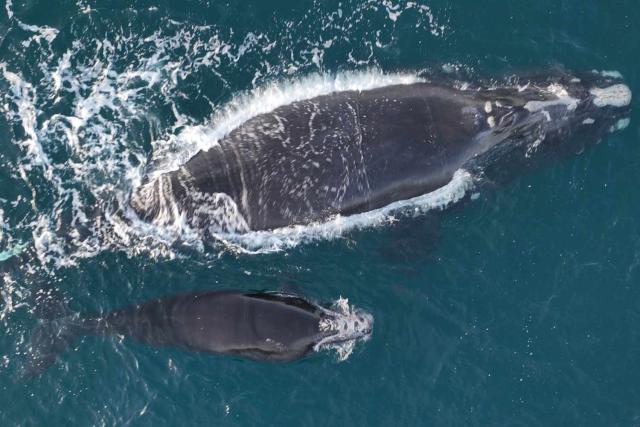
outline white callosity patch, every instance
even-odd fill
[[[610,127],[609,131],[612,132],[620,131],[625,129],[629,126],[630,122],[630,118],[624,118],[619,120],[616,123]]]
[[[321,309],[325,312],[325,316],[320,320],[319,331],[330,334],[315,344],[314,350],[319,351],[325,349],[334,349],[337,355],[338,361],[344,361],[350,356],[358,340],[367,341],[370,337],[373,326],[373,316],[349,305],[348,299],[341,297],[335,301],[331,309]]]
[[[617,84],[604,88],[594,88],[589,91],[593,96],[593,104],[599,107],[604,107],[608,106],[617,107],[624,107],[629,105],[631,101],[632,95],[631,91],[628,86],[621,84]]]
[[[576,109],[579,103],[578,99],[571,97],[566,88],[559,84],[553,83],[544,90],[555,98],[553,99],[542,101],[529,101],[525,104],[524,108],[532,112],[539,111],[549,107],[561,105],[566,106],[567,110],[572,111]]]

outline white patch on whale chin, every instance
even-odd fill
[[[630,119],[628,118],[625,118],[618,120],[618,122],[610,127],[609,131],[612,133],[618,131],[624,130],[628,127],[630,123]]]
[[[326,349],[335,349],[339,363],[345,361],[352,353],[357,341],[367,341],[370,337],[373,325],[373,316],[349,305],[348,299],[340,297],[333,305],[331,310],[320,307],[328,316],[321,319],[319,326],[320,332],[333,332],[336,334],[324,338],[314,345],[314,350],[318,351]],[[336,338],[343,341],[339,342],[335,342]]]
[[[617,84],[606,88],[594,88],[589,91],[594,97],[593,104],[599,107],[611,106],[616,107],[623,107],[630,104],[632,96],[631,91],[628,86],[621,84]]]
[[[565,87],[556,83],[552,83],[544,90],[548,93],[555,96],[555,99],[543,101],[528,101],[523,107],[531,112],[535,112],[551,106],[562,105],[566,106],[567,110],[572,111],[578,107],[579,100],[570,96]]]

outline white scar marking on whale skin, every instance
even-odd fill
[[[617,84],[606,88],[594,88],[589,91],[594,97],[593,104],[599,107],[611,106],[616,107],[623,107],[630,104],[632,96],[631,91],[628,86],[621,84]]]
[[[490,102],[488,101],[487,101],[484,106],[484,109],[486,113],[491,113],[492,111],[492,106]]]
[[[595,123],[595,120],[591,118],[586,118],[588,119],[583,120],[582,124],[590,125],[591,124]]]
[[[487,122],[490,128],[493,128],[495,125],[495,120],[493,116],[489,116],[487,119]]]

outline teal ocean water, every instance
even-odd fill
[[[5,0],[0,13],[0,425],[229,425],[485,426],[492,425],[640,425],[640,97],[633,98],[630,126],[578,155],[522,175],[506,185],[478,192],[470,203],[440,212],[386,218],[352,229],[335,222],[326,228],[254,235],[248,241],[222,237],[208,245],[176,226],[160,230],[120,221],[114,212],[138,182],[147,163],[169,168],[246,118],[286,102],[343,87],[363,88],[438,71],[469,80],[543,70],[560,65],[573,70],[614,70],[623,74],[634,95],[640,92],[640,6],[636,0],[514,2],[366,0],[267,1],[157,0],[105,1],[84,0]],[[19,378],[32,330],[40,317],[54,316],[56,307],[74,311],[107,311],[131,303],[185,291],[227,289],[293,291],[327,303],[341,296],[375,316],[373,335],[342,363],[329,351],[289,364],[267,364],[147,346],[124,340],[88,336],[76,342],[41,376],[27,382]]]

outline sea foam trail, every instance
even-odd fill
[[[0,64],[0,83],[2,87],[0,110],[17,131],[12,140],[24,155],[9,166],[18,172],[14,184],[22,191],[19,200],[11,200],[29,214],[15,219],[5,207],[5,244],[30,241],[39,264],[52,266],[53,270],[109,250],[121,250],[133,255],[145,252],[153,257],[180,255],[174,244],[179,242],[203,250],[212,248],[209,238],[213,235],[213,252],[226,249],[254,252],[280,250],[315,239],[336,238],[351,229],[384,223],[382,212],[360,217],[333,217],[325,223],[243,235],[189,229],[182,217],[162,226],[141,222],[128,208],[128,198],[147,172],[152,178],[177,168],[200,150],[207,150],[248,119],[293,102],[344,90],[367,90],[388,85],[413,83],[420,80],[415,74],[385,74],[376,68],[375,50],[390,45],[394,26],[409,24],[416,34],[439,38],[446,28],[429,7],[412,2],[365,0],[347,13],[340,7],[320,5],[321,12],[310,10],[297,22],[275,22],[277,28],[241,34],[211,25],[194,25],[163,17],[151,19],[155,11],[123,12],[123,18],[149,22],[161,19],[162,25],[143,34],[132,34],[115,26],[105,33],[101,12],[78,4],[78,19],[91,18],[81,33],[71,34],[46,26],[29,25],[18,19],[11,0],[4,5],[12,26],[20,28],[21,45]],[[189,103],[194,96],[193,86],[203,74],[238,94],[221,103],[212,102],[220,93],[206,94],[210,109],[197,110],[202,115],[194,118]],[[365,71],[336,73],[324,72],[327,53],[344,55],[339,61]],[[364,50],[343,50],[353,43],[343,30],[347,28],[361,35]],[[388,21],[389,31],[373,31],[369,26],[376,16]],[[236,78],[241,73],[240,83],[229,84],[229,72]],[[53,201],[52,207],[40,202],[44,196]]]

